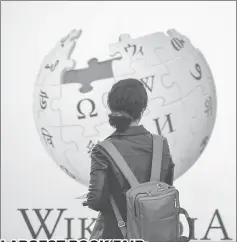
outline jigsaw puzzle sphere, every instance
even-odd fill
[[[133,78],[140,80],[144,85],[148,94],[148,106],[140,123],[152,133],[164,135],[168,140],[175,167],[175,179],[186,172],[198,159],[208,143],[214,126],[216,115],[216,93],[212,73],[202,53],[192,45],[189,39],[175,30],[169,30],[166,34],[161,32],[134,39],[127,34],[121,35],[117,43],[110,44],[109,48],[111,59],[100,62],[94,58],[88,61],[88,66],[75,70],[75,61],[70,58],[77,40],[81,35],[81,30],[73,30],[56,44],[55,48],[46,56],[42,64],[35,83],[34,102],[33,107],[36,126],[43,145],[48,153],[63,171],[80,183],[88,186],[90,169],[90,153],[95,144],[110,135],[115,130],[108,124],[108,115],[110,111],[107,106],[107,96],[113,84],[122,79]]]

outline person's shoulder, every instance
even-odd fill
[[[104,150],[101,146],[100,144],[107,140],[112,140],[112,134],[110,135],[103,140],[98,142],[93,148],[91,152],[91,156],[100,155],[106,154]]]
[[[91,152],[91,158],[104,159],[106,162],[106,159],[110,158],[109,157],[109,156],[106,151],[102,146],[102,143],[106,140],[108,139],[106,137],[106,139],[100,142],[97,143],[93,148]]]
[[[94,167],[100,167],[100,169],[107,169],[108,167],[109,162],[108,161],[108,157],[106,153],[99,145],[99,143],[95,145],[92,150],[90,154],[91,162],[92,163]]]

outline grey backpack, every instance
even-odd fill
[[[143,183],[140,184],[121,155],[113,144],[107,139],[98,144],[103,147],[113,160],[129,183],[131,187],[126,193],[127,211],[127,219],[126,224],[123,220],[114,199],[112,195],[109,197],[120,229],[125,239],[143,239],[144,241],[155,242],[176,242],[180,241],[188,242],[191,238],[192,225],[191,220],[186,210],[180,207],[179,200],[179,193],[174,187],[159,181],[161,169],[163,148],[163,136],[153,135],[153,154],[152,163],[151,178],[149,182]],[[184,213],[189,225],[189,237],[180,236],[179,227],[179,215]]]

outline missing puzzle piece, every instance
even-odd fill
[[[63,83],[67,84],[68,83],[78,83],[82,84],[82,88],[81,86],[80,91],[82,93],[87,93],[91,91],[92,91],[93,87],[91,84],[96,81],[97,82],[101,80],[109,80],[113,79],[112,60],[108,60],[99,62],[97,58],[93,58],[88,61],[88,67],[86,68],[75,70],[67,71],[64,75],[63,79]]]

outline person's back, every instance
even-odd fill
[[[150,180],[153,147],[151,134],[142,125],[138,125],[142,114],[146,107],[147,103],[147,95],[144,87],[142,83],[136,80],[131,79],[120,81],[114,85],[108,97],[108,105],[112,112],[109,116],[109,121],[112,126],[116,128],[116,131],[108,137],[121,154],[140,183],[146,182]],[[101,147],[95,146],[91,154],[92,163],[91,168],[91,177],[87,203],[90,208],[101,212],[104,222],[104,227],[101,239],[122,239],[123,237],[119,227],[111,205],[109,201],[109,195],[112,194],[125,223],[126,221],[127,212],[126,209],[126,200],[125,193],[130,187],[123,175],[111,158]],[[168,144],[166,139],[164,139],[161,175],[161,180],[172,185],[173,181],[173,163],[170,154]]]

